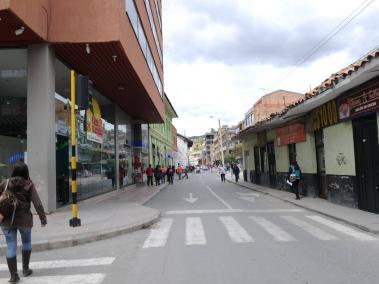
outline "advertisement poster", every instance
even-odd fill
[[[86,111],[86,120],[87,140],[89,140],[98,143],[102,144],[103,142],[103,123],[101,117],[101,113],[99,105],[95,98],[91,98],[89,103],[89,107]]]
[[[342,98],[338,100],[338,111],[339,119],[347,119],[352,118],[368,113],[373,112],[379,108],[379,86],[359,93],[348,97]]]

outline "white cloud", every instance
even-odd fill
[[[217,120],[208,118],[212,115],[221,119],[222,123],[232,125],[243,119],[243,115],[266,90],[262,89],[268,87],[324,36],[362,2],[341,0],[329,1],[268,0],[264,1],[238,0],[219,1],[213,0],[172,0],[163,2],[165,62],[165,89],[180,117],[174,121],[179,133],[186,131],[186,135],[200,135],[218,126]],[[373,48],[379,41],[377,33],[378,22],[374,16],[379,10],[379,1],[373,3],[356,19],[336,36],[322,49],[305,64],[300,67],[282,82],[271,89],[284,89],[303,93],[318,85],[331,74],[351,63]]]

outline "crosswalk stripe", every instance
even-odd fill
[[[281,218],[285,219],[285,220],[294,225],[299,227],[310,234],[319,239],[322,240],[328,241],[329,240],[334,240],[338,239],[337,237],[330,234],[324,231],[319,228],[314,226],[299,219],[293,216],[281,216]]]
[[[31,262],[30,264],[30,268],[33,269],[52,269],[57,268],[76,267],[97,266],[108,265],[112,264],[115,259],[115,257],[104,257],[102,258],[77,259],[67,260],[59,260],[43,261]],[[7,265],[5,264],[0,264],[0,271],[7,271],[8,269]],[[22,263],[18,263],[18,267],[22,267]]]
[[[317,222],[332,228],[337,231],[343,233],[361,241],[370,241],[377,240],[376,238],[370,235],[351,228],[338,223],[316,215],[308,215],[310,216],[305,216]]]
[[[101,273],[96,273],[92,274],[81,274],[73,275],[51,276],[39,276],[41,277],[31,276],[26,278],[22,278],[22,283],[25,284],[58,284],[56,283],[63,284],[99,284],[105,279],[106,275]],[[8,283],[8,278],[0,278],[0,283]]]
[[[186,219],[186,245],[205,245],[206,243],[206,239],[203,227],[201,218],[199,217],[189,217],[187,218]]]
[[[166,243],[169,236],[170,229],[173,223],[173,219],[171,218],[165,218],[161,220],[158,223],[154,224],[150,231],[150,233],[148,237],[145,241],[143,247],[144,248],[161,247],[165,246]]]
[[[253,239],[247,232],[233,217],[229,216],[220,216],[222,217],[218,217],[225,227],[229,235],[233,242],[241,243],[244,242],[251,242],[255,241]]]
[[[263,217],[253,216],[248,217],[251,219],[266,230],[267,232],[273,236],[275,240],[280,241],[286,242],[291,241],[295,241],[295,238],[280,228],[280,227],[269,221]]]

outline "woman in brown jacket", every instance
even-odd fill
[[[17,272],[17,261],[16,257],[17,241],[17,231],[19,231],[22,239],[22,252],[23,274],[26,277],[32,274],[32,270],[29,267],[29,262],[32,248],[31,241],[31,231],[33,224],[33,216],[30,209],[32,202],[39,216],[42,227],[47,224],[45,212],[39,197],[32,181],[30,180],[28,167],[25,163],[20,161],[15,164],[12,174],[12,177],[0,184],[0,193],[2,193],[6,188],[16,196],[18,203],[12,223],[12,216],[6,216],[0,224],[1,228],[6,239],[7,247],[7,252],[6,257],[9,270],[11,277],[9,282],[14,283],[18,282],[20,279]]]

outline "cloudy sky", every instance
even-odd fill
[[[200,135],[218,126],[217,120],[208,116],[220,118],[222,124],[234,125],[243,119],[245,113],[264,94],[277,89],[282,89],[304,93],[318,85],[331,74],[350,64],[374,48],[379,46],[379,1],[367,0],[310,0],[304,1],[292,0],[163,0],[163,20],[165,89],[179,116],[174,122],[178,132],[187,136]],[[280,80],[286,72],[328,36],[350,18],[346,19],[355,9],[353,16],[364,10],[303,64],[283,80]]]

